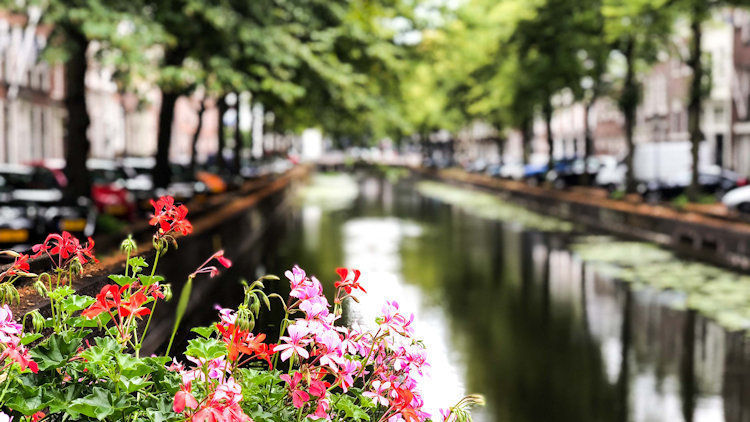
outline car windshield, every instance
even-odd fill
[[[25,171],[4,171],[0,170],[0,190],[6,191],[17,190],[59,189],[60,187],[54,175],[50,170],[43,168],[36,168]]]

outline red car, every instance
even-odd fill
[[[92,180],[92,199],[99,212],[111,215],[122,219],[133,220],[136,215],[136,204],[134,196],[126,189],[124,182],[127,178],[127,176],[123,169],[114,162],[109,160],[95,159],[88,159],[87,166],[90,172]]]

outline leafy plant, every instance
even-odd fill
[[[137,246],[130,236],[122,243],[121,250],[126,256],[124,273],[108,276],[113,283],[104,286],[96,297],[78,295],[69,283],[85,264],[95,259],[92,240],[84,245],[67,233],[52,235],[33,249],[38,256],[49,256],[54,270],[37,276],[28,272],[27,256],[16,254],[14,264],[0,276],[0,282],[7,286],[20,277],[33,277],[37,291],[50,301],[51,314],[46,317],[35,311],[24,317],[31,320],[30,331],[15,322],[7,303],[17,297],[16,293],[1,296],[0,311],[0,422],[14,418],[36,420],[220,421],[297,422],[304,420],[365,421],[427,421],[431,416],[423,411],[419,385],[426,362],[423,345],[415,338],[412,325],[414,317],[401,311],[397,302],[386,302],[372,330],[337,325],[345,301],[364,291],[358,270],[339,268],[333,307],[329,305],[319,281],[296,266],[285,274],[292,290],[286,300],[277,294],[265,294],[265,282],[280,280],[270,275],[248,284],[244,282],[244,302],[236,309],[219,309],[219,321],[211,326],[192,328],[197,337],[190,340],[184,353],[187,365],[170,355],[172,340],[185,312],[195,278],[203,274],[215,277],[221,267],[232,266],[222,251],[216,252],[191,273],[180,295],[175,324],[166,353],[162,356],[139,356],[157,302],[171,298],[171,289],[156,272],[158,261],[171,245],[177,246],[177,234],[188,235],[192,230],[185,207],[167,196],[152,202],[155,211],[150,223],[157,228],[152,240],[155,250],[152,263],[137,254]],[[285,311],[277,344],[266,343],[266,334],[255,332],[255,323],[263,309],[271,310],[275,298]],[[442,413],[445,421],[469,421],[468,405],[482,403],[478,396],[469,396]],[[52,333],[42,340],[42,329]]]

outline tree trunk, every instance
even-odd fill
[[[156,162],[153,171],[153,176],[154,186],[164,188],[168,186],[171,180],[171,170],[169,164],[169,153],[171,145],[172,127],[174,116],[174,106],[181,92],[173,89],[162,90],[162,100],[159,117],[157,140]],[[183,50],[174,50],[168,51],[165,57],[165,64],[172,66],[180,65],[184,57]]]
[[[88,45],[88,39],[76,28],[67,28],[67,38],[73,45],[70,57],[65,66],[65,106],[67,112],[64,137],[66,165],[67,189],[68,199],[73,200],[80,196],[90,196],[91,190],[91,182],[86,163],[90,147],[87,131],[90,122],[87,110],[85,92],[85,78],[87,67],[87,59],[86,52]]]
[[[633,137],[636,109],[638,102],[638,87],[635,80],[634,61],[634,50],[635,48],[633,39],[628,39],[626,46],[623,52],[626,59],[626,73],[623,91],[620,101],[620,106],[624,116],[625,133],[625,137],[627,148],[627,154],[625,160],[627,169],[626,178],[626,193],[636,193],[636,184],[633,165],[634,149],[634,142]]]
[[[688,107],[688,122],[691,144],[692,165],[691,172],[691,182],[688,192],[688,196],[691,201],[697,201],[700,191],[700,187],[698,178],[699,172],[699,148],[702,137],[700,125],[702,96],[702,88],[701,84],[703,76],[703,69],[701,61],[701,46],[702,30],[701,25],[704,18],[703,1],[694,1],[694,8],[692,13],[691,28],[692,35],[691,48],[691,56],[687,64],[691,68],[693,75],[691,84],[690,99]]]
[[[241,154],[244,146],[243,143],[243,137],[240,128],[240,94],[238,91],[237,95],[236,108],[236,120],[234,138],[234,147],[233,162],[232,171],[234,175],[240,174],[241,162]]]
[[[226,164],[224,160],[223,152],[226,147],[225,130],[223,118],[228,109],[225,95],[219,99],[218,104],[219,119],[218,124],[218,133],[217,160],[218,168],[220,173],[224,173],[226,170]]]
[[[547,97],[547,99],[543,107],[543,113],[545,121],[546,136],[548,148],[548,157],[547,168],[545,174],[550,171],[554,169],[554,142],[551,123],[553,110],[551,102],[551,97]]]
[[[583,156],[585,165],[584,168],[583,181],[584,185],[592,185],[592,179],[588,169],[589,158],[594,154],[594,144],[593,135],[592,135],[589,121],[591,109],[597,97],[593,97],[585,104],[584,111],[584,147]]]
[[[162,92],[162,102],[159,116],[157,153],[156,154],[156,164],[154,168],[153,178],[155,187],[168,187],[171,177],[171,171],[169,165],[169,152],[171,144],[172,125],[174,116],[174,107],[179,95],[177,92]]]
[[[533,140],[533,119],[529,117],[524,118],[521,124],[522,160],[522,165],[528,164],[530,160],[530,154],[531,144]]]
[[[200,102],[198,113],[198,124],[195,132],[193,136],[191,147],[191,155],[190,168],[191,174],[195,174],[197,165],[197,147],[201,132],[203,124],[203,117],[205,110],[205,103],[203,99]]]

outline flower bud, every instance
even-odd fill
[[[128,237],[121,242],[120,249],[121,251],[129,255],[133,253],[137,248],[137,246],[132,236],[133,235],[128,235]]]
[[[11,257],[16,258],[20,257],[20,253],[10,250],[2,250],[4,251],[0,251],[0,255],[1,254],[7,255]]]
[[[0,286],[0,303],[7,304],[20,303],[20,297],[16,288],[12,284],[8,283],[2,283]]]
[[[254,316],[257,316],[259,314],[260,308],[260,301],[255,298],[250,305],[250,310]]]
[[[236,315],[236,326],[242,330],[252,330],[254,327],[254,320],[253,316],[248,308],[243,305],[240,305],[237,310]]]
[[[79,275],[82,273],[83,269],[82,265],[79,259],[76,257],[71,260],[69,267],[70,271],[75,275]],[[69,282],[71,281],[70,279]]]
[[[165,284],[161,285],[162,291],[163,292],[165,301],[170,301],[173,296],[173,293],[170,282]]]
[[[41,281],[41,277],[40,276],[33,284],[34,287],[38,294],[43,297],[47,297],[48,293],[48,290],[46,285]]]
[[[33,332],[41,332],[44,328],[45,323],[45,319],[38,310],[33,310],[27,314],[30,318]]]

